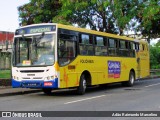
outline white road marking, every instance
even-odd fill
[[[65,104],[69,104],[79,102],[89,100],[102,97],[107,96],[105,95],[101,95],[99,96],[92,97],[88,98],[82,99],[77,100],[64,103]]]
[[[160,84],[160,83],[156,83],[158,84],[152,84],[144,87],[150,87],[155,86]]]

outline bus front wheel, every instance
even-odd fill
[[[77,92],[80,96],[81,95],[85,94],[86,88],[87,84],[86,86],[87,83],[86,82],[85,75],[83,73],[80,78],[80,82],[78,88],[77,87]]]
[[[130,71],[129,78],[129,80],[124,82],[122,82],[122,84],[123,86],[132,87],[134,83],[135,79],[135,75],[133,71]]]
[[[45,94],[50,95],[52,90],[51,88],[44,88],[42,89]]]

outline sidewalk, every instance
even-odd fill
[[[13,88],[10,86],[0,86],[0,97],[3,96],[10,96],[19,95],[33,93],[40,92],[43,90],[39,89],[35,89],[23,88]]]

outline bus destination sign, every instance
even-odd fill
[[[20,29],[16,30],[16,33],[14,34],[18,35],[29,34],[41,33],[45,32],[49,32],[56,31],[56,26],[54,25],[43,25],[39,26],[34,26]]]

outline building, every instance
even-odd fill
[[[13,32],[1,31],[0,32],[0,42],[1,46],[3,44],[5,44],[6,40],[10,43],[14,42],[13,41],[14,33]]]
[[[3,69],[10,69],[11,63],[11,58],[12,46],[14,34],[13,32],[4,31],[0,31],[0,70]],[[6,44],[8,44],[8,49],[6,49]]]

